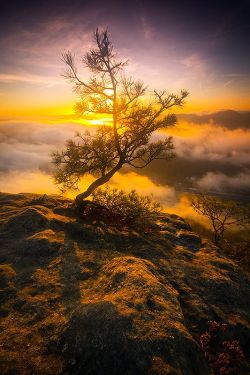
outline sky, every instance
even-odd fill
[[[51,178],[51,166],[49,154],[55,149],[62,148],[66,139],[73,137],[75,132],[89,126],[94,130],[95,121],[88,122],[75,116],[73,107],[77,98],[70,85],[62,75],[66,69],[60,55],[68,49],[75,54],[82,79],[88,79],[89,73],[81,63],[81,58],[93,45],[93,33],[96,28],[108,28],[119,57],[130,60],[126,70],[127,75],[143,80],[149,89],[166,89],[171,93],[185,88],[190,94],[183,109],[179,110],[179,124],[167,133],[173,135],[178,158],[168,164],[154,163],[139,174],[125,168],[111,183],[124,187],[128,178],[133,180],[134,187],[143,193],[153,192],[160,201],[178,204],[177,191],[193,188],[247,195],[250,191],[250,155],[249,151],[250,99],[250,1],[167,1],[85,1],[81,0],[57,1],[0,0],[0,48],[1,52],[0,69],[0,191],[18,192],[22,191],[45,192],[58,192]],[[83,183],[87,185],[91,179],[90,175]],[[164,134],[158,134],[159,139]]]
[[[10,0],[1,2],[1,28],[0,45],[1,49],[0,76],[1,114],[31,115],[43,114],[44,110],[49,114],[70,113],[74,99],[71,89],[61,75],[65,69],[60,55],[66,50],[71,50],[79,59],[92,44],[92,35],[96,27],[109,29],[114,45],[121,56],[129,60],[128,74],[144,80],[150,88],[166,88],[171,91],[176,91],[182,88],[190,91],[190,98],[184,111],[212,111],[224,109],[249,110],[250,72],[250,46],[248,37],[250,33],[250,1],[173,1],[94,1],[74,0],[68,1]],[[88,75],[84,66],[81,72],[83,77]]]

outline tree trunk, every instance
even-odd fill
[[[81,202],[89,196],[95,189],[109,181],[114,174],[120,169],[124,163],[121,161],[119,161],[116,166],[105,175],[101,177],[96,180],[88,187],[86,191],[77,195],[75,199],[75,203],[78,205],[81,205]]]

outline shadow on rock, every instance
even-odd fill
[[[111,375],[120,374],[145,374],[145,371],[148,366],[148,361],[142,347],[130,341],[127,335],[131,327],[131,320],[119,313],[114,305],[111,302],[104,301],[81,306],[74,312],[67,327],[63,333],[59,345],[59,347],[63,352],[67,365],[67,369],[70,374],[77,374],[96,375],[107,374]]]

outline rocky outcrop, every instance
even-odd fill
[[[41,197],[30,195],[13,195],[1,194],[0,199],[2,204],[1,219],[0,261],[1,301],[1,366],[1,373],[42,374],[85,374],[132,375],[143,374],[154,375],[167,374],[200,375],[212,374],[199,345],[199,337],[207,328],[208,321],[213,320],[228,324],[229,330],[228,339],[239,340],[248,359],[250,324],[250,310],[249,306],[250,288],[249,276],[206,239],[200,238],[183,219],[175,215],[162,214],[159,218],[158,226],[149,233],[132,229],[122,230],[95,220],[94,224],[75,217],[67,206],[69,201],[61,197]],[[239,371],[239,375],[249,373],[247,361]]]
[[[151,261],[142,260],[132,256],[123,256],[114,258],[103,266],[98,273],[98,277],[93,283],[91,289],[85,289],[85,303],[73,313],[63,335],[63,346],[69,371],[78,374],[84,373],[89,374],[143,374],[147,373],[152,366],[153,357],[163,358],[167,368],[170,364],[174,370],[188,374],[198,374],[202,371],[204,375],[209,373],[207,367],[196,342],[185,326],[185,319],[178,299],[180,293],[168,282],[162,283],[156,267]]]
[[[3,232],[7,232],[9,235],[13,235],[24,236],[30,233],[38,231],[44,229],[48,228],[48,220],[46,216],[49,211],[44,208],[40,209],[31,207],[24,210],[14,215],[7,220],[3,227]]]

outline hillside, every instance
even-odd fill
[[[223,110],[225,111],[220,111],[204,115],[192,114],[179,114],[177,119],[199,124],[212,123],[217,124],[224,127],[229,129],[233,129],[242,128],[249,129],[250,125],[250,111],[240,112],[232,110]]]
[[[163,214],[159,217],[158,228],[150,232],[116,227],[94,220],[77,218],[70,207],[70,200],[57,196],[45,197],[33,194],[19,194],[15,195],[0,193],[0,284],[1,314],[0,333],[0,374],[74,374],[95,375],[100,374],[161,375],[166,374],[201,375],[212,374],[198,343],[200,335],[207,330],[208,321],[213,320],[228,324],[230,339],[239,340],[246,355],[249,359],[250,307],[250,278],[234,262],[226,257],[211,243],[195,234],[182,218],[174,215]],[[247,374],[249,369],[246,362],[238,374]]]

